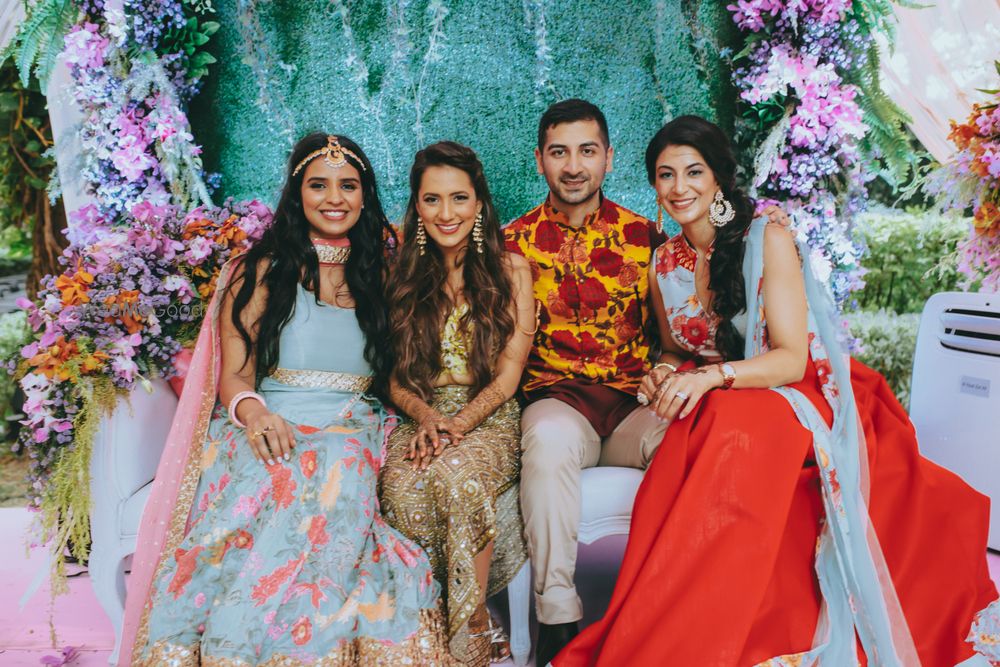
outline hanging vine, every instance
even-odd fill
[[[278,130],[279,134],[284,137],[289,148],[295,140],[292,120],[293,116],[284,101],[283,97],[275,94],[275,84],[272,80],[271,73],[279,71],[288,72],[293,71],[294,67],[277,59],[273,54],[270,43],[260,23],[257,0],[238,0],[237,13],[243,51],[242,62],[250,68],[257,86],[257,96],[256,103]]]

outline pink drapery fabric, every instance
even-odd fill
[[[951,120],[963,121],[968,117],[973,103],[985,100],[989,96],[976,90],[1000,88],[1000,79],[993,65],[994,60],[1000,59],[1000,0],[930,0],[926,8],[910,9],[897,6],[895,10],[899,22],[895,47],[891,55],[883,47],[882,84],[888,95],[913,118],[910,128],[928,151],[940,162],[948,162],[955,148],[947,139]]]
[[[133,648],[160,558],[169,537],[174,511],[191,454],[191,448],[201,444],[201,435],[198,431],[204,420],[203,409],[209,399],[214,403],[219,372],[220,342],[216,325],[222,297],[233,264],[229,263],[222,271],[217,282],[217,289],[203,322],[171,428],[142,517],[129,580],[118,667],[131,666]]]

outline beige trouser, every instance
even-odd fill
[[[529,405],[522,414],[521,500],[526,539],[532,565],[538,622],[549,624],[573,622],[582,619],[582,604],[575,587],[574,578],[581,509],[581,469],[597,466],[618,466],[645,469],[660,443],[667,425],[659,420],[652,411],[638,406],[618,426],[611,435],[602,440],[585,417],[581,413],[558,399],[543,399]]]

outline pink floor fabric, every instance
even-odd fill
[[[25,540],[32,515],[26,510],[19,508],[0,508],[0,652],[0,665],[39,665],[41,656],[57,654],[51,647],[49,625],[50,590],[47,583],[43,584],[23,610],[19,610],[20,599],[42,565],[44,553],[40,548],[33,549],[26,558]],[[112,626],[96,599],[87,574],[69,580],[71,594],[57,597],[52,616],[59,646],[75,646],[85,654],[72,665],[106,665],[114,640]],[[102,656],[100,662],[93,662],[97,650]]]
[[[51,647],[49,636],[49,589],[47,585],[42,586],[22,612],[18,608],[20,598],[40,566],[44,553],[36,548],[26,559],[24,543],[27,528],[31,520],[31,514],[21,508],[0,508],[0,667],[38,667],[43,656],[55,656],[60,651]],[[53,618],[58,637],[58,647],[73,646],[80,650],[80,656],[69,664],[75,667],[106,667],[114,641],[111,625],[94,595],[89,578],[84,574],[69,581],[71,593],[57,598]],[[578,564],[578,585],[585,609],[584,624],[589,624],[599,617],[608,603],[626,541],[623,535],[582,546]],[[988,557],[992,579],[1000,585],[1000,555],[990,553]],[[504,596],[500,595],[500,606],[506,611]]]

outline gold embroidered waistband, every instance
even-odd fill
[[[280,383],[310,388],[323,388],[360,393],[367,391],[373,382],[373,377],[333,371],[303,370],[277,368],[270,374],[271,378]]]

